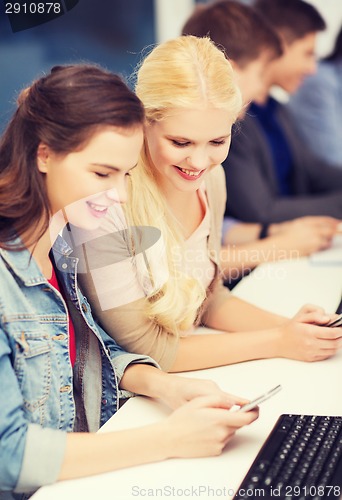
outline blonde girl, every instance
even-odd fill
[[[99,264],[82,276],[81,281],[101,323],[114,338],[128,349],[153,356],[165,370],[179,371],[205,368],[259,358],[284,357],[305,360],[321,360],[333,355],[342,343],[337,338],[342,333],[323,327],[330,317],[317,307],[306,306],[291,320],[266,312],[232,296],[222,284],[219,261],[221,229],[226,193],[224,173],[220,165],[228,154],[232,126],[241,110],[242,102],[232,69],[224,54],[209,39],[186,36],[165,42],[153,49],[140,66],[137,76],[136,93],[143,102],[147,116],[144,147],[138,166],[131,174],[129,186],[129,200],[126,206],[126,215],[130,228],[123,239],[132,243],[122,265],[111,265],[99,270]],[[88,245],[92,253],[107,262],[113,252],[113,245],[108,238],[96,238]],[[113,211],[101,226],[104,234],[118,232],[117,215]],[[219,331],[215,334],[193,335],[194,326],[203,325]],[[147,236],[156,227],[160,233],[158,243]],[[126,279],[118,279],[123,269]],[[118,282],[126,284],[120,290]]]

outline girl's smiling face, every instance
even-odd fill
[[[174,110],[171,115],[159,121],[151,123],[146,126],[146,139],[149,153],[154,169],[158,184],[163,191],[177,190],[187,192],[197,190],[206,174],[213,167],[220,164],[227,156],[230,144],[231,128],[234,121],[228,111],[210,107],[202,109],[190,109]]]
[[[125,179],[130,170],[137,164],[143,141],[143,131],[141,125],[128,129],[121,129],[113,127],[105,127],[96,132],[82,149],[63,156],[55,154],[45,144],[40,144],[37,157],[39,170],[45,174],[46,186],[52,214],[63,211],[68,222],[76,226],[89,230],[96,229],[112,204],[126,202],[126,192]]]

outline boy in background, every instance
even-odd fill
[[[342,170],[330,166],[313,155],[300,139],[296,129],[296,124],[284,106],[270,95],[271,86],[276,85],[291,94],[297,90],[305,77],[316,72],[315,49],[316,34],[325,28],[324,20],[313,6],[302,0],[256,0],[255,6],[280,36],[283,46],[283,55],[268,64],[264,74],[267,90],[264,96],[256,97],[232,142],[228,158],[224,163],[225,170],[228,175],[228,200],[226,214],[248,222],[252,221],[264,224],[269,224],[309,215],[324,215],[342,219]]]
[[[268,91],[268,84],[265,78],[269,65],[278,60],[283,54],[282,43],[280,38],[271,26],[257,10],[249,6],[230,0],[222,0],[205,6],[199,5],[183,27],[182,34],[201,37],[208,36],[220,47],[224,50],[234,69],[243,98],[246,112],[251,101],[264,99]],[[235,285],[239,277],[263,262],[306,255],[329,246],[336,229],[338,221],[327,217],[304,217],[289,222],[267,225],[242,222],[227,215],[224,220],[223,229],[222,267],[226,277],[226,284],[231,288]],[[240,122],[232,140],[234,142],[241,126]],[[230,184],[230,171],[227,176],[227,184]],[[247,182],[248,190],[252,185]]]

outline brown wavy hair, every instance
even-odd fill
[[[31,244],[38,240],[48,228],[50,213],[50,208],[43,176],[37,168],[37,150],[40,143],[44,143],[56,154],[65,155],[82,147],[99,126],[112,126],[125,129],[143,124],[145,115],[142,103],[138,98],[126,85],[120,77],[93,65],[54,66],[49,74],[37,80],[28,88],[22,91],[18,99],[18,106],[1,139],[0,146],[0,247],[7,248],[9,243],[15,236],[32,228],[28,235],[29,240],[38,224],[43,224],[40,233]]]

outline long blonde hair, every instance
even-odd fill
[[[150,123],[168,118],[170,110],[186,108],[204,108],[208,105],[228,111],[234,120],[238,115],[242,105],[240,93],[236,84],[231,66],[223,53],[207,38],[199,38],[191,36],[182,36],[155,47],[142,63],[137,73],[136,93],[144,104],[147,120]],[[162,288],[153,292],[146,300],[146,315],[171,333],[178,334],[192,326],[206,297],[206,291],[199,281],[180,272],[175,263],[176,252],[181,251],[184,241],[179,224],[172,215],[154,177],[154,167],[149,157],[146,141],[138,166],[132,173],[127,214],[131,224],[135,226],[153,226],[160,229],[164,242],[169,274],[169,278]]]

